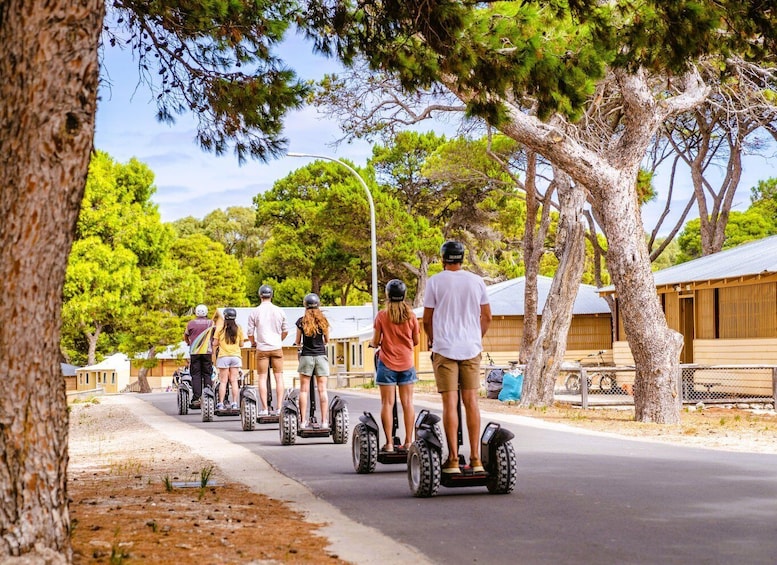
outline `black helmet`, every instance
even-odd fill
[[[457,241],[452,240],[448,240],[441,246],[441,250],[440,252],[442,257],[443,263],[462,263],[463,261],[465,249],[463,244]]]
[[[393,279],[387,283],[385,289],[390,302],[402,302],[405,298],[406,293],[407,289],[406,284],[402,281],[398,279]]]
[[[303,303],[306,309],[318,308],[320,305],[320,299],[318,295],[314,293],[308,293],[304,298]]]
[[[227,320],[235,320],[237,316],[237,311],[233,308],[225,308],[223,312],[224,319]]]
[[[273,288],[266,284],[259,287],[258,295],[262,298],[271,298],[273,295]]]

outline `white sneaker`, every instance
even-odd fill
[[[216,404],[216,410],[223,410],[224,408],[224,404],[220,402]]]
[[[300,424],[300,429],[308,429],[310,426],[308,421],[305,421]]]
[[[238,407],[237,403],[233,402],[232,404],[231,402],[231,410],[237,410],[238,408]]]
[[[322,428],[329,428],[329,422],[325,420],[324,420],[321,425]]]
[[[260,410],[258,414],[260,416],[268,416],[269,414],[267,410],[265,409],[261,410]]]

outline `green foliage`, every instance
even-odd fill
[[[175,116],[191,110],[199,119],[197,141],[203,149],[222,155],[231,146],[241,162],[248,157],[264,160],[282,153],[287,142],[282,135],[282,120],[287,111],[301,107],[309,88],[293,74],[273,52],[296,17],[297,2],[285,0],[266,2],[241,2],[229,0],[217,0],[206,2],[109,2],[109,23],[103,37],[103,48],[118,46],[131,48],[138,61],[140,80],[152,90],[157,104],[157,119],[173,123]]]
[[[777,234],[777,228],[770,218],[764,216],[757,205],[744,212],[732,211],[725,229],[725,238],[723,249],[735,247],[746,242],[761,239],[770,235]],[[682,232],[678,236],[678,243],[680,251],[676,261],[680,263],[701,257],[703,253],[701,242],[700,228],[701,222],[697,217],[687,222]]]
[[[245,279],[239,260],[225,252],[223,245],[202,234],[195,234],[187,237],[180,238],[174,242],[170,249],[170,256],[183,267],[190,269],[204,284],[203,296],[201,300],[211,308],[227,306],[243,306],[249,304],[245,294]],[[189,307],[195,306],[193,301]]]

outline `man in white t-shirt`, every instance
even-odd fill
[[[284,389],[283,374],[283,357],[282,342],[288,334],[288,325],[286,317],[282,309],[272,304],[273,290],[269,285],[262,285],[259,290],[259,294],[261,301],[260,305],[249,313],[247,328],[247,334],[251,343],[256,349],[256,363],[258,391],[263,407],[259,413],[260,417],[268,415],[267,382],[266,376],[271,365],[276,385],[276,391],[275,402],[277,406],[282,398]]]
[[[485,473],[479,454],[480,416],[478,400],[482,338],[488,330],[492,317],[486,287],[481,277],[462,269],[465,248],[461,242],[447,241],[442,245],[441,253],[444,270],[430,278],[427,284],[424,300],[423,324],[432,354],[433,367],[438,390],[441,394],[443,407],[443,422],[448,448],[448,457],[441,472],[448,474],[458,474],[462,473],[458,460],[458,443],[457,439],[459,422],[457,406],[459,390],[466,415],[466,422],[470,445],[470,465],[474,473]]]

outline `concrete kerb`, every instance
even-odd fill
[[[141,420],[172,441],[188,446],[194,453],[211,461],[231,481],[245,484],[253,491],[287,503],[295,510],[305,515],[308,521],[326,524],[319,530],[330,542],[330,550],[344,560],[362,564],[403,564],[408,563],[431,564],[423,554],[384,535],[380,531],[353,521],[332,505],[318,498],[303,485],[277,471],[262,458],[243,447],[222,441],[214,435],[202,430],[192,433],[195,428],[168,415],[140,399],[129,394],[113,396],[130,405],[131,409]],[[213,445],[219,443],[218,461],[213,459]]]

